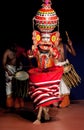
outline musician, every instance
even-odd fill
[[[14,107],[17,108],[25,106],[24,105],[24,103],[22,99],[15,98],[14,100],[13,95],[12,80],[14,76],[14,74],[18,71],[16,70],[21,70],[22,69],[22,65],[19,61],[18,67],[17,64],[18,59],[17,54],[17,50],[15,45],[13,44],[9,45],[9,46],[5,51],[3,55],[2,62],[3,67],[5,71],[6,85],[6,105],[8,109],[10,109]]]
[[[67,64],[68,63],[67,56],[67,52],[68,52],[74,56],[76,56],[76,53],[73,47],[72,42],[68,36],[68,34],[66,31],[67,39],[67,44],[63,44],[62,39],[61,37],[59,43],[57,47],[59,51],[60,55],[58,59],[58,61],[56,61],[56,65],[61,65],[62,66]],[[69,97],[70,93],[70,87],[67,86],[63,80],[62,78],[60,85],[60,93],[63,98],[63,99],[59,105],[59,107],[63,108],[69,106],[70,105],[70,101]]]

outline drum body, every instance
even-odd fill
[[[68,59],[65,61],[58,64],[64,67],[63,79],[66,85],[71,88],[74,87],[78,86],[78,85],[81,81],[81,79],[79,75],[77,73],[74,67],[68,60]]]
[[[21,98],[27,97],[28,93],[27,94],[28,89],[28,85],[29,81],[28,83],[29,76],[27,72],[23,71],[20,71],[16,73],[13,79],[13,83],[12,81],[13,85],[13,95],[16,97],[23,97]]]

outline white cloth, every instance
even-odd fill
[[[60,95],[70,95],[70,89],[65,83],[63,79],[62,78],[59,86],[60,86]],[[67,64],[68,63],[69,63],[68,59],[65,60],[67,61],[59,62],[55,65],[62,66],[63,66]]]
[[[64,81],[63,80],[62,78],[59,86],[60,90],[60,95],[70,95],[70,88],[67,86],[66,85]]]
[[[7,96],[11,94],[12,94],[12,79],[14,74],[15,74],[16,70],[16,66],[10,65],[6,65],[7,69],[13,74],[12,76],[9,76],[7,72],[5,72],[6,82],[6,94]]]

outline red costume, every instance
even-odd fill
[[[59,38],[60,34],[58,30],[56,32],[52,32],[56,26],[58,27],[59,18],[57,16],[55,12],[51,7],[51,1],[49,0],[44,0],[44,4],[43,4],[41,9],[38,11],[36,15],[33,19],[36,23],[37,27],[40,31],[34,30],[32,34],[32,38],[33,42],[32,49],[31,51],[28,51],[28,54],[31,57],[33,56],[36,57],[38,65],[38,68],[35,68],[31,69],[28,71],[29,75],[29,83],[30,87],[29,88],[29,92],[30,96],[33,101],[34,105],[35,103],[35,108],[39,108],[39,111],[40,111],[41,106],[45,112],[44,108],[49,105],[59,101],[61,98],[59,92],[59,86],[63,72],[63,67],[61,67],[55,66],[55,60],[58,59],[59,55],[60,55],[56,47],[56,46],[59,42]],[[37,119],[40,120],[39,113],[38,111],[38,114]],[[31,53],[29,54],[32,50],[32,55],[31,54]],[[46,112],[45,115],[47,112],[46,110]],[[40,115],[41,116],[41,112]]]

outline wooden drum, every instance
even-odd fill
[[[24,97],[22,98],[27,97],[28,91],[27,93],[28,89],[28,82],[29,76],[27,72],[23,71],[20,71],[16,72],[14,77],[13,80],[13,90],[14,96],[19,97]]]

